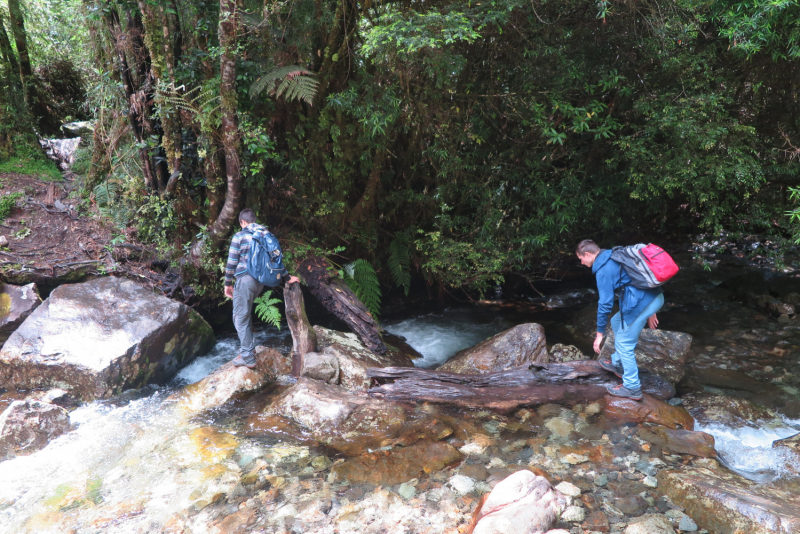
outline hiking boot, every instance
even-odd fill
[[[622,378],[624,370],[621,364],[617,365],[613,364],[612,360],[608,359],[599,360],[600,366],[605,370],[614,374],[618,377]]]
[[[257,364],[255,358],[250,359],[244,358],[240,354],[231,362],[236,366],[243,366],[251,369],[255,368]]]
[[[615,386],[609,385],[606,388],[609,394],[617,397],[628,398],[639,401],[643,398],[641,389],[639,388],[632,390],[627,388],[622,384],[620,384]]]

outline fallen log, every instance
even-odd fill
[[[303,356],[308,353],[317,351],[317,338],[315,330],[309,321],[305,309],[304,300],[300,283],[287,284],[284,293],[284,299],[287,322],[291,333],[293,344],[291,356],[292,360],[292,376],[298,377],[302,368]]]
[[[562,363],[537,364],[501,372],[478,375],[471,375],[412,368],[372,368],[367,371],[367,375],[379,382],[394,381],[371,388],[368,392],[371,396],[400,401],[428,402],[474,408],[486,408],[502,412],[512,411],[518,407],[551,403],[584,402],[600,399],[607,394],[606,385],[619,383],[618,379],[602,369],[597,361],[586,360]],[[640,375],[644,392],[659,399],[668,399],[675,395],[675,390],[667,381],[657,375],[641,370]]]
[[[387,348],[383,342],[378,324],[364,305],[347,285],[342,280],[331,275],[332,267],[325,258],[315,256],[306,259],[299,265],[298,274],[314,296],[318,299],[323,306],[346,324],[358,337],[367,348],[380,355],[387,353]]]

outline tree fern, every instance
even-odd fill
[[[411,261],[410,254],[410,237],[408,233],[404,232],[397,235],[390,245],[388,262],[389,268],[396,286],[404,288],[405,296],[409,294],[411,279],[410,265]]]
[[[282,97],[288,101],[301,100],[311,105],[317,93],[319,83],[312,72],[299,66],[291,65],[275,69],[263,75],[251,85],[250,90],[251,100],[266,90],[277,97]]]
[[[276,305],[282,301],[280,299],[272,298],[272,291],[268,291],[254,300],[256,314],[261,321],[274,326],[280,330],[281,326],[282,315]]]
[[[371,264],[365,260],[358,259],[346,265],[345,265],[342,272],[342,276],[346,284],[353,290],[356,295],[365,305],[376,320],[380,311],[381,295],[380,286],[377,274]]]

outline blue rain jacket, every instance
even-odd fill
[[[604,333],[614,302],[615,290],[621,289],[620,302],[620,308],[625,324],[630,324],[652,301],[655,297],[663,292],[661,288],[645,289],[637,288],[631,285],[631,279],[620,263],[611,259],[612,250],[601,250],[592,266],[592,271],[596,277],[599,296],[597,319],[597,333]]]

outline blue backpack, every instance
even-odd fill
[[[283,263],[283,257],[280,245],[276,237],[267,230],[257,230],[252,232],[250,249],[247,264],[247,272],[265,286],[270,287],[275,287],[281,284],[281,276],[287,272]]]

